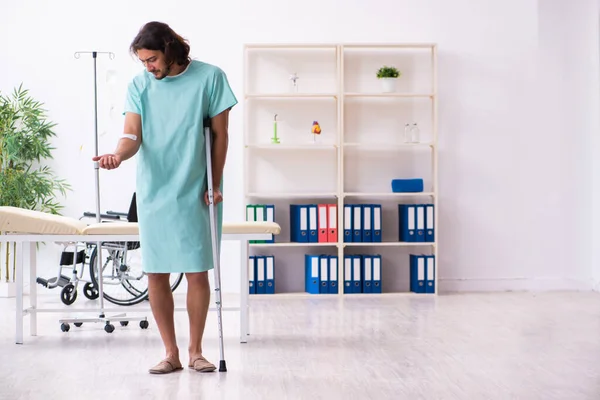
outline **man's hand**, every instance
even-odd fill
[[[216,205],[223,201],[223,197],[221,192],[219,188],[214,188],[213,191],[213,197],[214,205]],[[208,189],[205,193],[205,202],[208,206],[210,204],[208,192]]]
[[[91,158],[94,161],[98,161],[100,167],[108,170],[115,169],[119,167],[122,161],[120,156],[116,154],[106,154],[99,156]]]

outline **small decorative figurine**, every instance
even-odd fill
[[[293,90],[296,94],[298,91],[298,86],[296,82],[299,78],[297,75],[297,73],[293,73],[290,77],[289,79],[293,82]]]
[[[312,124],[311,132],[313,135],[313,143],[316,143],[316,135],[320,135],[321,133],[321,128],[318,122],[319,121],[313,121],[313,126]]]
[[[277,136],[277,114],[274,115],[273,132],[273,136],[271,139],[271,143],[276,144],[280,144],[280,141],[278,137]]]

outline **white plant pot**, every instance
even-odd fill
[[[382,91],[385,93],[389,93],[397,91],[396,90],[396,84],[397,78],[380,78],[381,83],[382,87]]]
[[[0,282],[0,298],[12,298],[16,297],[16,283],[14,282],[10,282],[2,281],[4,282]]]

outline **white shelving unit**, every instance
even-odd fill
[[[245,204],[274,204],[275,220],[283,229],[273,243],[249,244],[248,255],[273,255],[275,259],[275,295],[252,295],[275,298],[279,295],[296,295],[304,293],[305,272],[304,254],[338,255],[338,296],[357,295],[344,293],[344,256],[351,254],[380,254],[382,259],[382,294],[410,294],[409,254],[426,254],[435,256],[435,293],[438,293],[438,163],[437,46],[433,44],[334,44],[247,44],[244,49],[244,160]],[[290,243],[289,204],[320,204],[337,203],[337,243]],[[344,242],[344,204],[382,204],[382,242]],[[427,203],[434,205],[435,242],[398,242],[398,204]],[[384,65],[395,66],[401,74],[394,93],[384,93],[376,76],[377,70]],[[392,193],[391,179],[423,178],[424,191],[417,193]],[[404,125],[416,122],[420,130],[420,143],[404,143]],[[313,121],[318,121],[322,130],[315,143],[310,132]],[[279,144],[272,144],[274,115],[277,114]],[[292,74],[297,74],[297,87],[293,87]],[[333,296],[329,294],[316,295],[305,296]]]

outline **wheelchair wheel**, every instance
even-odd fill
[[[108,242],[102,244],[102,258],[100,261],[102,271],[104,298],[113,304],[127,306],[138,304],[142,302],[148,298],[148,286],[147,277],[142,268],[141,249],[137,246],[133,246],[129,243],[121,242]],[[93,284],[94,288],[98,288],[98,283],[97,279],[98,275],[96,268],[97,246],[93,246],[89,261],[90,265],[90,277]],[[174,291],[179,285],[183,278],[183,274],[171,274],[171,287]]]

